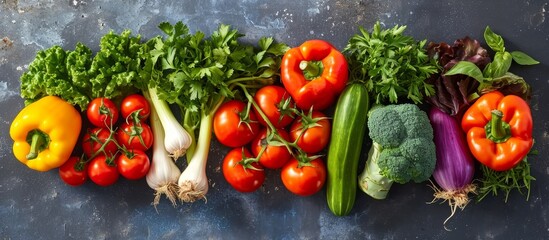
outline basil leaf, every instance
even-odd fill
[[[491,49],[497,52],[503,52],[505,51],[504,42],[503,38],[499,35],[491,31],[491,29],[487,26],[484,33],[484,37],[486,42]]]
[[[512,57],[515,62],[521,65],[532,65],[539,64],[539,62],[528,55],[527,54],[520,51],[514,51],[512,52],[511,53]]]
[[[512,55],[508,52],[497,52],[494,57],[494,61],[487,65],[484,71],[484,77],[487,78],[497,78],[502,76],[506,73],[507,73],[512,63]]]
[[[474,64],[474,63],[467,61],[460,61],[449,70],[443,75],[454,75],[461,74],[466,75],[475,79],[480,82],[483,82],[484,80],[483,74],[479,67]]]

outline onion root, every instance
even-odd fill
[[[477,186],[474,184],[469,184],[460,189],[448,191],[437,187],[431,180],[429,186],[434,190],[433,199],[429,204],[437,202],[443,203],[447,201],[450,207],[451,211],[450,216],[444,221],[443,225],[445,225],[454,215],[457,209],[463,210],[467,206],[470,201],[469,194],[477,194]],[[446,227],[446,225],[444,229],[448,230]]]

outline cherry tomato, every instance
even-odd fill
[[[133,150],[137,150],[146,151],[152,146],[153,140],[152,130],[148,124],[144,123],[135,124],[133,121],[128,123],[124,122],[120,126],[116,133],[116,139],[118,143],[124,146],[128,149]]]
[[[103,155],[99,155],[91,160],[88,167],[88,175],[91,180],[98,185],[103,187],[108,186],[113,184],[117,181],[119,177],[119,173],[116,166],[114,164],[110,165],[107,162],[107,158]]]
[[[299,161],[293,158],[281,169],[281,178],[284,185],[289,191],[297,195],[302,196],[309,196],[319,191],[323,186],[325,182],[326,178],[326,167],[324,163],[321,159],[316,159],[311,161],[312,166],[298,166]]]
[[[262,111],[267,117],[272,124],[277,128],[281,128],[289,125],[293,121],[294,115],[289,109],[291,107],[295,107],[295,104],[288,93],[285,88],[278,86],[272,85],[268,85],[260,89],[255,93],[254,98],[257,103]],[[266,122],[260,115],[254,107],[259,121],[263,126],[267,126]],[[289,101],[285,107],[284,106],[286,101]]]
[[[150,105],[146,98],[142,95],[138,94],[131,94],[124,98],[121,103],[120,110],[122,118],[127,119],[130,115],[135,114],[139,119],[144,121],[147,120],[150,115]]]
[[[316,122],[319,126],[307,128],[301,137],[297,142],[297,144],[304,152],[309,153],[315,153],[319,152],[326,147],[329,141],[331,132],[331,125],[329,121],[323,113],[315,111],[312,112],[312,118],[325,118]],[[300,116],[290,127],[290,132],[291,140],[294,141],[298,138],[303,130],[303,124]]]
[[[59,169],[59,174],[61,179],[67,184],[73,186],[77,186],[81,185],[85,183],[88,177],[87,172],[87,167],[84,163],[80,163],[80,158],[76,156],[71,156]]]
[[[255,157],[257,157],[265,145],[266,148],[259,159],[259,163],[266,168],[272,169],[276,169],[280,168],[291,158],[291,154],[285,146],[275,146],[267,144],[268,135],[268,131],[264,127],[254,139],[251,144],[251,150]],[[280,137],[287,141],[290,139],[289,135],[285,130],[281,129],[276,129]],[[273,141],[281,142],[273,137]]]
[[[238,100],[232,100],[225,103],[219,107],[214,116],[213,122],[214,132],[219,142],[224,145],[230,147],[240,147],[252,141],[255,136],[259,131],[259,125],[255,114],[252,110],[248,111],[248,117],[246,117],[246,103]]]
[[[120,154],[117,158],[116,163],[118,171],[121,175],[128,179],[132,180],[136,180],[141,178],[145,176],[148,172],[150,168],[150,161],[148,156],[143,151],[139,150],[134,150],[126,154]]]
[[[248,168],[245,169],[241,162],[243,158],[243,154],[247,158],[251,158],[252,156],[250,152],[245,148],[234,148],[224,157],[222,168],[223,174],[228,183],[235,189],[240,192],[252,192],[258,189],[263,183],[265,179],[265,174],[261,165],[256,162],[249,164],[256,169]]]
[[[110,99],[106,98],[95,98],[88,104],[87,113],[87,118],[94,126],[99,127],[111,127],[115,124],[118,119],[119,115],[119,111],[115,104]]]
[[[98,128],[88,129],[87,133],[84,136],[82,143],[83,152],[88,158],[97,153],[106,142],[106,145],[104,146],[102,154],[107,154],[107,156],[114,156],[118,149],[114,137],[107,143],[108,138],[109,140],[110,132],[107,128],[102,128],[96,127]]]

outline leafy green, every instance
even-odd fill
[[[353,36],[349,41],[344,50],[348,55],[349,64],[352,76],[356,79],[364,82],[369,91],[372,92],[376,103],[397,103],[400,98],[406,98],[411,100],[416,103],[422,102],[424,96],[429,96],[433,95],[435,91],[432,85],[425,82],[425,79],[437,72],[436,65],[431,63],[424,48],[426,41],[416,41],[411,36],[402,35],[407,26],[395,26],[390,29],[382,29],[378,21],[374,26],[372,32],[368,33],[365,29],[360,28],[360,33]]]
[[[125,30],[120,34],[116,34],[112,31],[102,37],[100,43],[100,50],[94,57],[89,71],[91,76],[90,81],[92,84],[92,98],[101,97],[113,98],[126,95],[130,92],[136,91],[135,86],[138,77],[138,72],[141,68],[141,60],[138,56],[141,47],[140,36],[131,36],[130,30]],[[136,86],[138,88],[144,88],[144,86]]]
[[[275,44],[272,38],[261,38],[258,43],[259,49],[255,49],[251,46],[240,44],[237,39],[244,35],[226,25],[222,25],[212,34],[210,39],[205,39],[204,33],[200,32],[190,34],[187,26],[179,22],[173,26],[168,23],[163,23],[159,26],[168,37],[164,40],[158,36],[145,43],[149,50],[143,57],[146,62],[143,71],[139,73],[145,80],[150,79],[152,85],[157,87],[160,97],[170,103],[174,103],[192,112],[204,111],[209,113],[217,100],[225,97],[234,98],[234,91],[230,88],[230,84],[236,82],[234,79],[245,78],[254,78],[248,80],[272,80],[277,73],[280,60],[271,55],[281,56],[288,48],[282,44]]]
[[[35,58],[31,63],[28,70],[21,77],[21,95],[25,100],[25,104],[29,104],[47,95],[54,95],[62,98],[74,105],[78,105],[82,109],[86,109],[89,102],[90,85],[87,80],[88,76],[87,70],[91,64],[91,50],[79,42],[73,51],[65,51],[59,46],[55,46],[38,52]]]
[[[495,78],[488,82],[481,83],[478,89],[480,89],[480,95],[490,91],[497,90],[506,95],[512,94],[520,97],[526,100],[529,100],[531,96],[531,88],[529,84],[521,77],[514,74],[510,72],[506,72],[502,77]]]
[[[132,37],[130,31],[126,30],[119,35],[111,32],[102,37],[100,44],[100,51],[92,58],[92,51],[84,44],[78,43],[73,51],[65,51],[59,45],[38,52],[34,60],[29,66],[29,70],[21,75],[21,94],[27,104],[35,101],[45,96],[50,95],[58,96],[70,103],[78,106],[82,111],[86,110],[88,104],[93,98],[100,97],[114,98],[123,96],[140,89],[146,88],[146,84],[140,84],[138,72],[141,68],[141,60],[138,55],[141,50],[140,37]]]
[[[446,71],[445,75],[452,75],[461,74],[466,75],[472,77],[481,83],[484,79],[483,74],[476,64],[473,63],[468,61],[460,61],[451,69],[447,72]]]
[[[257,49],[251,45],[242,44],[238,39],[244,35],[227,25],[222,25],[206,39],[205,34],[199,31],[191,35],[187,26],[179,21],[174,25],[164,22],[158,27],[168,36],[164,39],[159,36],[148,41],[143,47],[141,58],[145,61],[143,69],[139,73],[141,80],[148,83],[149,87],[155,87],[160,99],[179,106],[182,110],[185,128],[192,134],[200,124],[201,119],[213,113],[225,98],[236,98],[236,86],[253,87],[260,87],[266,84],[274,82],[278,75],[281,58],[288,48],[285,44],[275,43],[273,39],[264,37],[259,40]]]
[[[441,68],[439,73],[433,75],[425,81],[434,85],[436,90],[434,95],[427,97],[426,101],[437,108],[446,113],[453,116],[458,115],[463,111],[468,108],[470,97],[477,95],[477,88],[483,79],[482,70],[491,60],[486,49],[482,48],[479,41],[466,37],[454,41],[452,45],[443,42],[439,43],[429,43],[427,50],[428,56],[438,63]]]
[[[521,65],[532,65],[539,64],[539,61],[536,60],[524,53],[520,51],[514,51],[512,52],[511,53],[512,57],[515,62]]]
[[[477,201],[483,200],[487,195],[491,194],[496,197],[499,192],[501,192],[506,195],[504,201],[507,202],[509,195],[514,188],[521,194],[527,193],[526,194],[527,201],[530,195],[531,181],[536,180],[530,173],[530,166],[526,157],[515,167],[506,171],[495,171],[483,165],[481,167],[483,177],[481,180],[481,187],[480,187]]]
[[[474,78],[481,83],[478,87],[478,92],[481,93],[495,90],[499,90],[505,94],[514,94],[528,100],[530,97],[531,89],[527,82],[521,77],[509,72],[513,60],[520,65],[532,65],[540,63],[526,54],[519,51],[509,52],[505,51],[504,42],[503,38],[499,35],[491,31],[491,29],[487,26],[484,33],[485,40],[491,49],[496,51],[493,61],[487,64],[483,71],[474,64],[465,61],[461,61],[456,64],[447,72],[444,74],[449,76],[461,74]]]
[[[484,32],[484,38],[488,46],[493,50],[497,52],[503,52],[505,51],[504,42],[503,38],[500,35],[496,34],[487,26]]]
[[[493,62],[488,65],[484,70],[484,77],[492,79],[500,77],[504,75],[509,69],[511,65],[513,60],[517,63],[521,65],[532,65],[540,63],[534,59],[526,54],[522,52],[516,51],[512,53],[505,51],[504,42],[503,38],[499,35],[495,33],[487,26],[484,33],[484,37],[486,42],[490,48],[496,52],[494,58]]]
[[[485,78],[491,79],[500,77],[504,75],[509,69],[512,63],[512,57],[510,53],[508,52],[496,52],[493,61],[486,66],[483,72],[484,79]]]

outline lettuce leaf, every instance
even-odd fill
[[[451,46],[446,43],[430,43],[427,48],[427,54],[441,66],[440,72],[431,76],[426,82],[434,85],[435,90],[435,94],[427,97],[427,102],[444,112],[453,116],[459,114],[469,106],[469,102],[470,96],[476,93],[480,82],[468,75],[463,74],[449,75],[444,75],[457,64],[462,61],[470,62],[480,69],[484,69],[491,61],[486,49],[482,48],[479,42],[468,37],[456,40]]]
[[[73,51],[66,51],[61,47],[56,45],[48,49],[38,51],[36,56],[29,66],[28,70],[21,77],[21,95],[25,100],[25,104],[31,103],[45,96],[50,95],[58,96],[71,104],[79,107],[81,111],[86,110],[89,102],[93,99],[98,97],[117,98],[147,87],[144,81],[140,80],[138,73],[142,67],[142,60],[139,56],[143,46],[140,42],[140,36],[131,36],[131,32],[127,30],[118,35],[112,31],[101,38],[100,45],[100,50],[92,59],[92,51],[82,43],[78,43]]]
[[[39,51],[34,59],[29,66],[29,70],[21,76],[21,95],[25,100],[25,104],[29,104],[47,95],[53,95],[61,97],[70,103],[78,106],[82,109],[86,109],[87,105],[90,102],[88,93],[91,85],[87,81],[88,74],[87,71],[91,62],[91,50],[82,44],[78,43],[74,51],[65,51],[59,46],[54,46],[48,49]]]
[[[138,56],[142,46],[140,42],[140,36],[131,36],[130,30],[125,30],[120,34],[116,34],[112,31],[102,37],[100,43],[100,50],[93,59],[90,71],[91,76],[90,81],[92,85],[91,98],[101,97],[112,98],[126,95],[132,92],[137,91],[135,83],[139,82],[138,79],[138,72],[141,68],[141,60]]]

